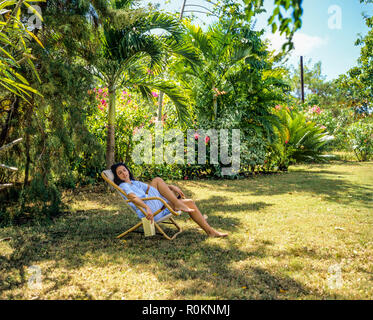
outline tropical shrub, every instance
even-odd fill
[[[320,109],[320,107],[314,105],[306,109],[305,113],[307,120],[311,121],[319,125],[326,130],[336,138],[333,140],[326,146],[327,150],[347,150],[348,148],[346,131],[346,127],[355,121],[355,116],[354,112],[350,109],[341,109],[337,111],[329,109]]]
[[[347,132],[349,147],[354,153],[358,161],[366,161],[370,159],[373,155],[373,123],[370,119],[364,120],[359,121],[352,124],[347,128]]]
[[[250,25],[232,21],[228,23],[218,23],[213,25],[206,31],[191,25],[187,25],[186,43],[188,40],[198,54],[200,62],[192,64],[183,58],[176,59],[171,68],[183,84],[191,93],[191,101],[198,128],[206,129],[240,129],[241,133],[241,173],[260,169],[264,163],[268,145],[275,137],[274,128],[278,122],[277,116],[271,112],[271,105],[285,101],[286,94],[290,88],[284,80],[285,70],[274,66],[274,59],[267,49],[266,45],[261,39],[261,33],[254,31]],[[192,166],[186,169],[186,175],[221,177],[221,165],[207,165],[203,166]]]
[[[277,105],[274,112],[278,115],[281,125],[276,129],[278,137],[275,142],[269,147],[269,163],[267,166],[277,167],[281,170],[287,170],[289,165],[301,162],[312,162],[325,161],[332,156],[323,154],[326,144],[334,139],[325,129],[325,128],[311,121],[307,121],[306,116],[300,112],[285,106]]]

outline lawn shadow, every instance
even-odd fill
[[[308,193],[317,197],[323,196],[323,200],[340,204],[351,204],[351,200],[359,201],[361,205],[367,208],[373,208],[373,186],[358,185],[345,180],[343,180],[343,176],[349,174],[335,171],[327,170],[308,171],[303,169],[277,175],[275,180],[272,176],[262,176],[259,178],[250,178],[245,180],[229,181],[229,187],[227,181],[204,181],[192,182],[198,187],[212,190],[229,192],[229,197],[233,193],[241,196],[246,194],[250,196],[272,196],[293,193],[293,192]],[[238,207],[232,206],[233,210],[237,209],[237,211],[246,210],[250,210],[250,206],[244,205]],[[259,209],[269,205],[268,203],[251,204],[254,209],[256,205]],[[224,205],[224,198],[218,199],[219,203],[219,208]],[[335,178],[326,176],[334,174]],[[185,187],[188,191],[191,187]]]
[[[322,196],[325,201],[335,202],[341,204],[351,204],[351,200],[357,200],[364,206],[368,208],[373,208],[373,187],[359,186],[345,180],[332,178],[325,176],[325,172],[317,173],[313,172],[312,174],[305,172],[297,171],[290,174],[279,181],[273,181],[271,186],[257,185],[255,191],[250,193],[257,196],[279,195],[294,192],[304,192],[312,194],[319,197]],[[285,182],[287,186],[286,189],[282,187]]]
[[[201,210],[203,212],[209,213],[209,217],[210,215],[214,216],[214,212],[226,212],[233,213],[238,212],[259,211],[265,208],[274,205],[260,201],[248,203],[238,204],[233,204],[231,203],[227,204],[227,197],[217,196],[213,196],[206,199],[196,201],[197,205]],[[228,199],[231,200],[231,198]]]

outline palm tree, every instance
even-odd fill
[[[187,24],[188,34],[188,41],[192,43],[199,55],[200,59],[198,63],[190,64],[189,68],[185,70],[185,61],[183,61],[175,68],[180,68],[179,73],[183,68],[186,76],[193,79],[201,89],[199,94],[202,99],[202,96],[208,97],[209,102],[206,102],[204,112],[209,115],[210,120],[216,119],[219,113],[218,104],[219,97],[234,90],[237,85],[237,75],[243,71],[243,66],[248,63],[250,59],[255,59],[261,53],[257,43],[248,39],[239,43],[236,42],[235,36],[231,29],[224,30],[221,25],[217,24],[211,27],[205,32],[198,26]]]
[[[198,53],[200,62],[191,64],[180,58],[174,65],[175,72],[181,75],[185,85],[193,92],[198,118],[208,124],[220,125],[228,116],[245,132],[246,129],[264,130],[269,141],[272,142],[276,135],[273,127],[280,126],[278,117],[271,112],[271,107],[283,99],[283,92],[287,90],[289,86],[283,80],[284,76],[282,68],[273,68],[273,61],[260,37],[260,33],[253,31],[250,25],[242,25],[232,20],[225,24],[219,23],[212,26],[206,31],[197,26],[186,24],[188,31],[186,38],[195,48]],[[227,125],[226,121],[223,125]]]
[[[185,96],[174,82],[154,78],[164,67],[166,53],[183,55],[189,62],[194,62],[197,58],[192,48],[181,41],[184,30],[178,19],[167,14],[140,8],[133,8],[134,0],[112,0],[110,7],[100,11],[99,3],[96,8],[102,24],[98,34],[100,44],[95,55],[91,60],[90,71],[107,85],[109,93],[106,158],[106,164],[108,168],[114,163],[114,151],[115,143],[114,139],[115,123],[115,100],[117,89],[122,86],[139,90],[146,97],[151,97],[151,89],[157,89],[163,91],[174,103],[181,122],[189,120]],[[158,35],[154,33],[155,29],[164,31]]]

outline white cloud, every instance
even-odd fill
[[[315,50],[325,46],[328,44],[329,40],[327,37],[323,38],[318,36],[314,36],[303,33],[297,32],[293,38],[294,48],[291,52],[291,56],[310,56]],[[267,33],[264,37],[269,40],[269,49],[278,52],[286,41],[285,36],[280,36],[279,33],[271,34],[273,33]]]

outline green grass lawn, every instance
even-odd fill
[[[69,207],[67,213],[55,219],[54,224],[0,228],[0,239],[11,237],[9,241],[0,241],[0,299],[373,299],[373,163],[335,162],[327,165],[304,165],[291,167],[288,173],[252,177],[246,180],[222,181],[176,181],[189,197],[195,199],[202,212],[208,216],[208,222],[219,231],[230,232],[227,239],[208,238],[186,215],[176,218],[185,231],[175,241],[168,241],[159,235],[149,238],[137,233],[130,233],[123,242],[114,237],[136,223],[137,218],[127,210],[118,194],[106,192],[104,188],[87,189],[64,194],[64,201]],[[28,267],[33,265],[40,267],[42,283],[41,289],[28,286]],[[339,286],[331,287],[334,267],[341,269]]]

